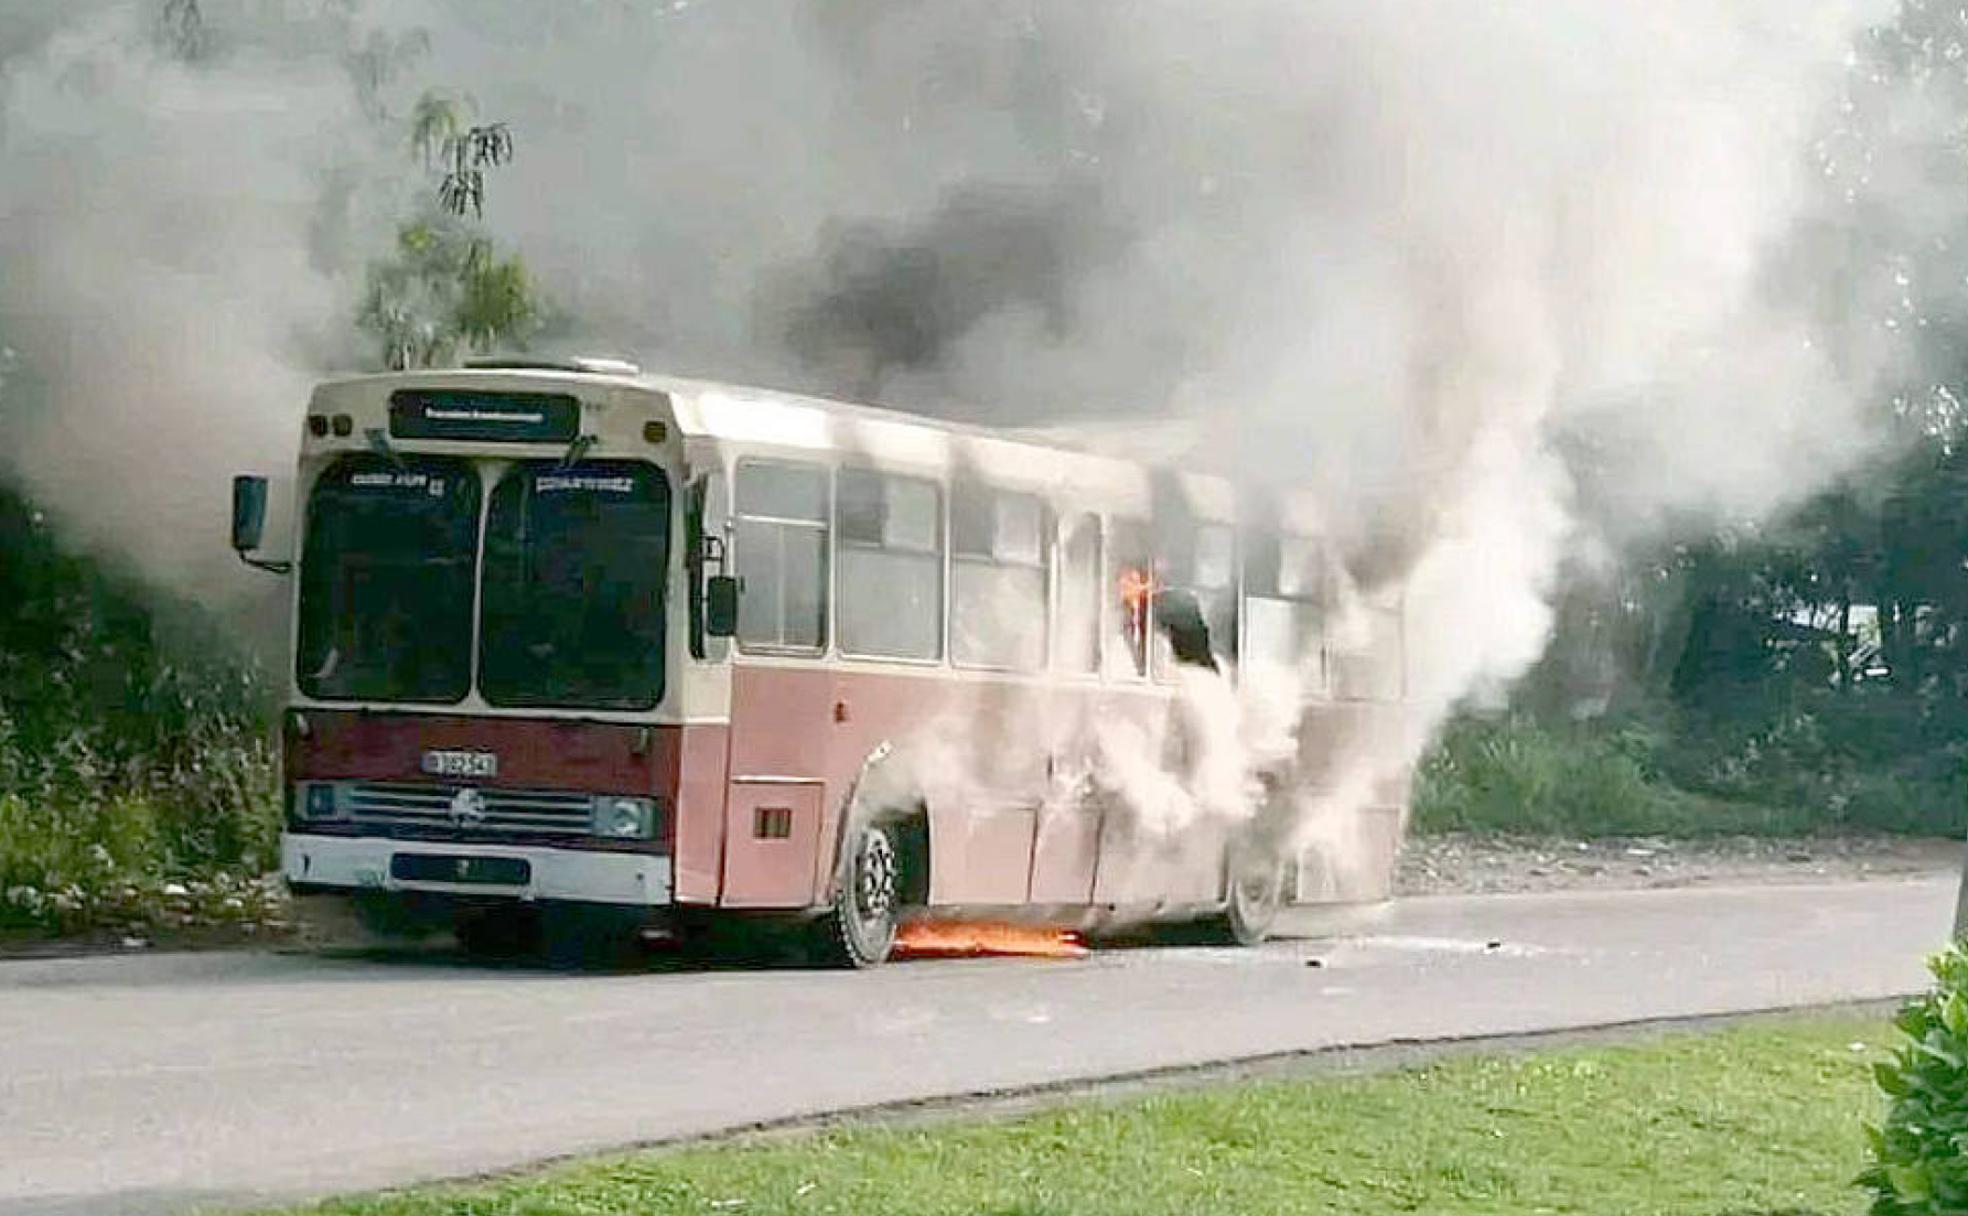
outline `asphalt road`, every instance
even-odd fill
[[[553,1156],[858,1106],[1337,1046],[1496,1034],[1894,996],[1922,985],[1921,957],[1947,935],[1955,891],[1951,878],[1838,885],[1409,900],[1351,940],[1283,942],[1260,950],[1144,949],[1103,952],[1077,963],[1004,960],[909,963],[861,974],[785,970],[584,974],[482,969],[443,957],[239,953],[0,962],[0,1213],[151,1213],[254,1204],[482,1171]]]

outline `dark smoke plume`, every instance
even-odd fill
[[[956,346],[989,317],[1011,309],[1032,314],[1047,342],[1065,342],[1076,328],[1074,287],[1092,270],[1091,262],[1117,253],[1123,241],[1091,190],[1039,199],[1015,188],[968,186],[955,191],[924,219],[894,224],[871,221],[829,222],[821,233],[821,253],[771,276],[760,307],[762,329],[780,329],[783,342],[819,382],[850,388],[854,396],[875,396],[898,373],[937,373]]]

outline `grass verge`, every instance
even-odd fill
[[[1117,1101],[1083,1103],[1020,1118],[923,1128],[850,1128],[770,1143],[642,1152],[499,1181],[336,1201],[307,1211],[338,1216],[506,1216],[703,1213],[993,1214],[997,1216],[1146,1216],[1163,1213],[1686,1213],[1708,1216],[1812,1216],[1864,1209],[1851,1180],[1863,1166],[1861,1123],[1879,1113],[1868,1070],[1890,1033],[1879,1019],[1841,1015],[1761,1023],[1618,1046],[1457,1059],[1393,1073],[1249,1083]]]

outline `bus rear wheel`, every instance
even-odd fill
[[[1209,923],[1210,935],[1222,943],[1248,947],[1260,945],[1268,938],[1284,903],[1290,870],[1282,860],[1247,858],[1234,863],[1228,876],[1226,905],[1223,912]]]
[[[842,861],[831,909],[819,925],[822,955],[831,963],[856,969],[870,968],[886,962],[893,949],[898,930],[900,908],[904,890],[901,855],[894,826],[870,821],[851,831],[843,846]]]

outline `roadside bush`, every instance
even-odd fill
[[[1654,798],[1639,763],[1601,741],[1567,738],[1524,717],[1514,716],[1492,720],[1466,718],[1455,722],[1418,774],[1416,820],[1431,829],[1504,830],[1538,833],[1570,833],[1583,822],[1599,823],[1640,818],[1644,804]]]
[[[1876,1065],[1875,1080],[1889,1102],[1882,1124],[1867,1128],[1871,1165],[1857,1181],[1874,1195],[1870,1210],[1876,1216],[1937,1216],[1968,1211],[1968,1069],[1968,955],[1957,942],[1928,961],[1936,987],[1906,1005],[1895,1020],[1904,1040],[1890,1060]]]
[[[1795,807],[1775,807],[1706,797],[1674,787],[1660,775],[1661,752],[1667,741],[1658,729],[1642,723],[1589,722],[1554,726],[1517,714],[1494,717],[1464,716],[1454,720],[1420,766],[1414,796],[1414,822],[1424,832],[1460,831],[1577,836],[1669,836],[1796,833],[1809,829],[1808,817]]]
[[[1664,753],[1663,777],[1679,788],[1729,801],[1800,808],[1817,829],[1957,836],[1968,826],[1968,761],[1957,724],[1921,710],[1907,698],[1820,690],[1762,715],[1685,714],[1672,747]]]
[[[1838,832],[1955,836],[1968,829],[1968,745],[1905,716],[1896,704],[1850,696],[1835,708],[1798,707],[1755,721],[1667,711],[1553,723],[1525,713],[1458,716],[1419,766],[1414,798],[1414,821],[1418,830],[1588,836],[1789,835]]]
[[[222,907],[232,888],[250,886],[273,861],[279,814],[275,759],[268,728],[272,700],[257,664],[204,614],[129,583],[87,558],[64,552],[31,506],[0,489],[0,929],[74,929],[142,920],[149,912],[198,914],[199,892],[210,891]]]

